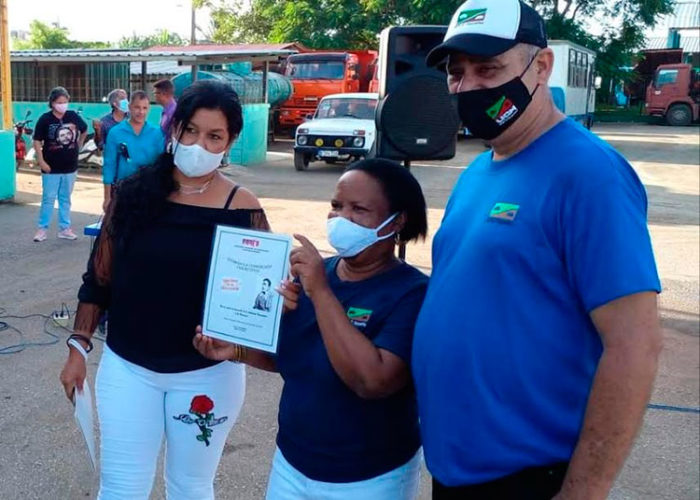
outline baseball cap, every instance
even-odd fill
[[[451,52],[456,52],[485,57],[492,57],[500,54],[520,43],[535,45],[543,48],[547,46],[546,32],[543,19],[534,9],[520,0],[467,0],[455,12],[449,25],[443,42],[430,51],[426,59],[427,66],[434,66],[442,62]]]

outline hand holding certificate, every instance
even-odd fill
[[[255,349],[276,353],[283,299],[275,290],[276,285],[289,275],[289,255],[292,245],[290,236],[225,226],[217,226],[212,251],[202,327],[203,333],[208,336]]]

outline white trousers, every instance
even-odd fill
[[[225,362],[203,369],[179,373],[157,373],[124,360],[105,345],[96,379],[96,402],[100,425],[101,472],[98,500],[148,500],[151,491],[161,444],[165,435],[165,477],[166,495],[169,500],[214,499],[213,482],[227,436],[237,418],[243,403],[245,388],[245,370],[243,365]]]
[[[277,447],[274,457],[265,500],[416,500],[418,493],[420,478],[420,469],[422,461],[422,450],[418,451],[415,456],[405,464],[384,474],[366,480],[347,483],[332,483],[312,480],[293,467],[284,457]]]

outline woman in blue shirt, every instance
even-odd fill
[[[389,160],[371,159],[352,164],[337,183],[328,218],[328,239],[339,255],[324,260],[307,237],[294,235],[302,245],[291,252],[291,271],[297,282],[282,282],[276,291],[286,299],[277,355],[273,356],[196,334],[194,344],[202,354],[216,360],[228,359],[280,373],[285,381],[279,407],[277,446],[267,491],[267,500],[318,498],[395,500],[412,499],[417,495],[421,455],[416,404],[409,367],[414,324],[426,290],[427,276],[395,257],[395,244],[425,237],[427,230],[426,205],[419,183],[406,169]]]

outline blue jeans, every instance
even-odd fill
[[[422,450],[418,451],[415,456],[405,464],[384,474],[366,480],[348,483],[331,483],[312,480],[293,467],[284,457],[278,447],[273,458],[272,468],[268,482],[266,500],[416,500],[418,493],[420,478],[420,469],[422,461]]]
[[[73,172],[68,174],[50,174],[42,173],[42,199],[37,226],[43,229],[47,229],[50,224],[56,200],[58,197],[58,207],[59,229],[64,230],[71,226],[70,214],[71,202],[71,196],[77,173]]]

